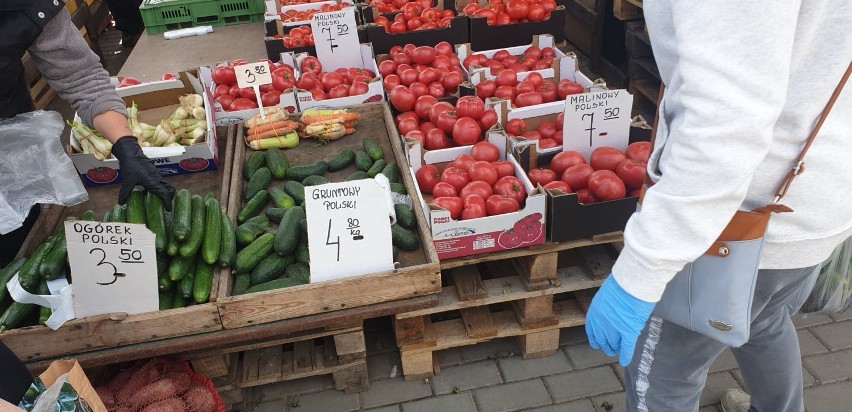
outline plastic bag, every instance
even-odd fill
[[[832,253],[817,269],[819,273],[809,296],[800,311],[809,314],[835,314],[845,312],[852,304],[852,266],[852,237],[840,244]]]
[[[58,113],[38,110],[0,121],[0,182],[4,182],[0,187],[0,234],[5,234],[21,226],[33,205],[39,203],[72,206],[87,200],[88,195],[71,160],[65,152],[60,142],[60,138],[65,126],[62,117]]]

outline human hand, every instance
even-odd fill
[[[587,312],[585,327],[590,346],[595,349],[600,349],[608,356],[612,357],[618,354],[621,366],[626,367],[631,361],[637,340],[655,305],[653,302],[646,302],[634,297],[619,286],[611,273],[595,295]]]
[[[155,166],[152,160],[145,156],[135,136],[125,136],[117,140],[112,147],[112,153],[119,162],[122,178],[121,187],[119,193],[118,203],[122,205],[126,203],[135,186],[140,185],[161,198],[166,209],[170,211],[172,207],[172,200],[175,193],[174,187],[166,182]]]

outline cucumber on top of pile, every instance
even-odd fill
[[[233,222],[221,211],[220,205],[213,193],[209,193],[203,198],[199,195],[190,196],[188,189],[182,189],[176,194],[172,212],[165,211],[161,198],[149,192],[137,190],[132,193],[126,205],[116,205],[104,214],[102,222],[115,222],[144,224],[156,235],[157,267],[160,310],[176,308],[209,301],[216,264],[226,267],[232,266],[236,251]],[[34,324],[36,319],[30,317],[38,306],[14,302],[8,295],[5,283],[18,273],[21,286],[30,293],[49,294],[46,281],[55,279],[67,272],[67,251],[63,224],[59,224],[54,235],[44,240],[29,257],[17,258],[0,271],[0,282],[4,285],[0,291],[0,331]],[[49,308],[41,307],[37,321],[43,325],[51,313]],[[97,217],[94,211],[89,210],[76,220],[96,221]]]
[[[329,183],[327,174],[351,168],[352,172],[342,180],[347,181],[372,178],[382,172],[391,183],[391,190],[402,195],[408,194],[401,180],[400,167],[386,160],[384,150],[370,138],[363,139],[363,150],[340,149],[336,151],[331,141],[353,133],[357,113],[337,109],[304,111],[301,118],[301,129],[314,130],[305,125],[305,118],[321,122],[316,128],[331,132],[332,124],[344,125],[344,131],[318,136],[324,144],[320,150],[330,155],[326,159],[307,164],[291,165],[285,153],[277,147],[270,147],[265,150],[251,152],[243,166],[243,175],[246,180],[241,194],[244,204],[237,214],[236,240],[239,249],[233,266],[235,276],[232,295],[251,293],[310,283],[310,273],[307,225],[305,205],[305,187]],[[412,251],[419,248],[419,240],[415,232],[417,224],[414,212],[408,205],[398,203],[395,207],[398,223],[391,226],[395,260],[399,250]],[[332,123],[323,122],[322,117],[339,119]]]

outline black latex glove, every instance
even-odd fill
[[[145,156],[135,136],[123,136],[112,145],[112,153],[119,162],[122,179],[118,202],[121,206],[126,203],[132,191],[136,185],[140,185],[161,198],[165,209],[171,211],[175,190],[173,186],[166,182],[155,166],[152,160]]]

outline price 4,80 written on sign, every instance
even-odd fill
[[[319,13],[315,13],[311,21],[311,27],[314,37],[317,56],[322,63],[325,71],[332,71],[338,68],[355,67],[362,67],[363,63],[361,59],[360,48],[355,17],[355,7],[348,7],[339,11]]]
[[[566,98],[563,130],[565,147],[571,150],[576,150],[587,156],[597,147],[610,146],[625,149],[629,142],[630,114],[634,97],[625,90],[608,90],[604,91],[571,95]]]

